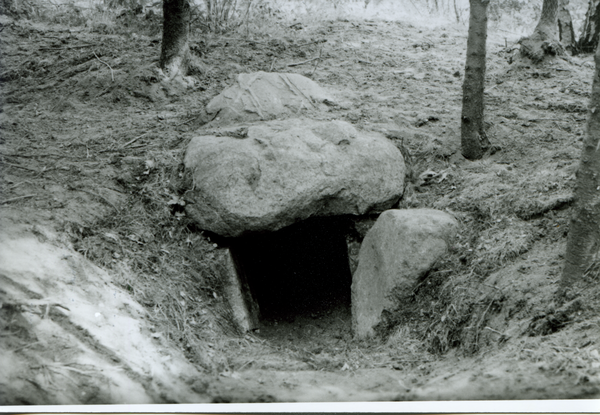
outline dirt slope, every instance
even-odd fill
[[[592,61],[589,57],[554,59],[538,67],[515,61],[512,40],[490,35],[487,96],[488,134],[497,152],[481,161],[467,162],[458,152],[460,103],[466,33],[465,27],[416,27],[404,22],[341,20],[276,24],[260,36],[200,36],[191,43],[205,69],[195,74],[195,90],[161,83],[154,68],[160,47],[159,34],[129,29],[121,31],[98,26],[71,28],[57,24],[13,20],[1,17],[0,48],[2,52],[1,184],[0,295],[1,349],[0,401],[4,404],[347,401],[598,398],[600,394],[599,315],[598,275],[591,272],[566,305],[556,304],[553,297],[560,274],[575,170],[580,152],[591,83]],[[203,121],[203,106],[238,73],[260,70],[293,71],[310,77],[334,93],[342,105],[321,114],[323,119],[345,119],[364,129],[380,131],[409,148],[416,174],[401,207],[433,207],[454,213],[464,226],[451,260],[431,274],[416,294],[414,313],[383,338],[361,343],[351,339],[348,310],[338,309],[316,316],[299,316],[293,321],[265,321],[259,333],[237,334],[219,319],[221,300],[218,290],[218,244],[196,231],[181,214],[176,184],[183,148]]]

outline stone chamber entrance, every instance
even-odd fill
[[[250,292],[253,302],[258,305],[260,325],[267,325],[283,321],[288,323],[307,318],[317,318],[334,312],[350,319],[350,290],[352,279],[349,262],[346,238],[352,222],[344,217],[328,217],[326,218],[311,218],[274,232],[253,235],[237,238],[230,243],[230,250],[239,277]]]

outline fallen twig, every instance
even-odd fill
[[[321,56],[314,58],[300,62],[288,64],[287,67],[299,66],[304,64],[312,62],[316,60],[319,60]]]
[[[55,154],[51,153],[41,154],[28,154],[0,153],[2,156],[13,157],[29,158],[44,157],[54,156],[55,157],[65,157],[65,155]]]
[[[254,43],[263,45],[267,46],[271,46],[267,43],[258,41],[250,39],[236,38],[232,38],[222,37],[217,40],[237,41],[243,42]]]
[[[95,374],[98,372],[88,371],[84,371],[73,367],[67,366],[67,364],[62,365],[56,364],[46,364],[47,367],[59,369],[64,369],[68,370],[85,375],[90,375]]]
[[[0,202],[0,205],[3,204],[9,203],[18,200],[33,197],[37,196],[36,194],[32,194],[30,195],[26,195],[13,198],[5,200]]]
[[[498,331],[487,326],[483,328],[491,331],[502,336],[507,336],[503,333]]]
[[[24,349],[31,347],[35,345],[37,345],[41,343],[41,341],[35,341],[37,342],[30,343],[13,350],[12,349],[12,353],[15,353]]]
[[[30,306],[30,307],[34,306],[55,307],[59,307],[64,309],[70,312],[70,309],[62,304],[42,299],[30,299],[30,300],[10,302],[6,302],[2,304],[2,307],[7,307],[7,306],[11,307]]]
[[[503,293],[502,289],[499,288],[495,286],[488,284],[482,282],[481,284],[488,287],[495,289],[501,292],[502,293]]]
[[[122,150],[128,147],[139,139],[151,133],[156,130],[156,127],[153,127],[153,128],[140,135],[135,137],[128,142],[119,147],[115,149],[107,149],[99,151],[99,153],[103,153],[107,152],[118,151]],[[192,117],[192,118],[183,122],[179,124],[176,124],[175,127],[190,123],[191,122],[198,118],[199,117]]]
[[[4,163],[4,165],[17,168],[21,168],[22,169],[31,171],[36,173],[40,173],[38,170],[23,166],[22,166],[15,164],[8,163]]]
[[[14,184],[7,189],[12,190],[14,189],[22,184],[26,183],[33,184],[29,181],[24,181]]]
[[[74,67],[67,66],[62,70],[55,75],[59,75],[62,79],[66,79],[76,75],[89,69],[91,62],[95,59],[90,57],[89,60],[86,56],[86,60],[80,64],[79,64]],[[95,57],[95,52],[94,55]]]
[[[294,45],[297,47],[301,47],[314,44],[325,43],[327,42],[327,39],[322,39],[315,41],[306,43],[298,44]]]
[[[100,46],[97,44],[89,44],[87,45],[78,45],[66,47],[60,47],[62,46],[54,47],[40,47],[39,50],[42,51],[56,50],[67,49],[77,49],[82,48]]]
[[[132,144],[140,138],[141,138],[146,135],[153,131],[151,130],[150,130],[138,136],[126,143],[120,148],[123,149]]]
[[[120,212],[118,208],[112,203],[104,197],[98,193],[94,193],[90,191],[84,189],[78,188],[72,190],[81,191],[90,195],[95,196],[101,199],[106,203],[109,205],[118,212]]]
[[[359,84],[359,83],[355,78],[350,72],[346,72],[355,82],[355,83]]]
[[[529,122],[544,121],[564,122],[570,123],[573,121],[569,120],[560,120],[553,118],[532,118],[528,119]],[[581,120],[579,121],[583,121],[585,120]]]
[[[110,65],[106,62],[102,61],[95,53],[94,51],[93,53],[96,58],[99,61],[104,64],[110,69],[111,73],[111,78],[114,83],[114,75],[113,70]]]
[[[197,120],[202,115],[199,115],[177,124],[176,123],[174,127],[177,127],[191,123],[193,121]]]

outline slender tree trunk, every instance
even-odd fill
[[[576,41],[571,16],[568,8],[569,0],[560,0],[558,8],[558,19],[559,39],[562,45],[568,50],[573,51],[575,47]]]
[[[534,31],[533,37],[538,37],[542,40],[557,41],[559,40],[558,31],[558,0],[544,0],[540,19]]]
[[[190,15],[190,8],[188,0],[163,0],[163,15],[164,13],[162,45],[160,60],[160,68],[167,74],[169,78],[173,78],[178,75],[186,75],[189,58],[189,46],[188,42]]]
[[[457,23],[460,23],[460,15],[456,2],[456,0],[453,1],[454,11]]]
[[[530,37],[525,38],[520,41],[522,48],[521,50],[524,56],[531,58],[535,62],[540,62],[547,54],[554,55],[561,52],[561,48],[559,43],[558,12],[559,0],[544,0],[543,3],[541,17],[533,33]]]
[[[561,285],[566,289],[582,278],[588,268],[593,265],[600,262],[600,48],[597,48],[595,57],[596,69],[593,82],[589,116],[588,117],[587,136],[584,143],[580,165],[577,174],[576,188],[574,193],[575,201],[574,209],[570,224],[567,245],[565,263],[562,276]]]
[[[593,52],[598,47],[600,32],[600,0],[590,0],[588,9],[585,20],[579,40],[577,44],[579,50],[585,53]]]
[[[462,114],[461,119],[461,140],[462,154],[468,159],[480,159],[489,144],[484,129],[484,102],[483,98],[486,64],[487,13],[489,0],[470,0],[470,11],[465,74],[463,86]]]

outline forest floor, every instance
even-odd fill
[[[600,288],[598,270],[591,270],[563,304],[555,298],[563,262],[574,179],[584,136],[593,69],[591,56],[557,57],[535,66],[516,58],[516,36],[492,29],[489,37],[486,100],[487,132],[496,152],[470,163],[460,155],[461,88],[465,62],[466,27],[454,25],[423,27],[400,21],[352,19],[289,21],[273,17],[266,30],[224,35],[194,35],[191,46],[199,62],[192,86],[162,83],[155,70],[161,46],[157,21],[125,16],[146,31],[89,21],[72,28],[58,21],[38,22],[0,16],[1,83],[0,272],[0,404],[45,404],[364,401],[600,398]],[[415,173],[400,208],[431,207],[453,213],[464,226],[451,258],[431,273],[425,288],[416,294],[414,312],[403,325],[380,338],[362,341],[352,339],[349,309],[343,308],[286,321],[264,321],[259,332],[237,334],[219,315],[223,306],[218,284],[220,246],[195,229],[180,210],[177,181],[186,144],[202,125],[204,105],[226,87],[238,73],[259,71],[300,72],[331,92],[340,104],[321,114],[323,119],[344,119],[363,129],[378,131],[403,142],[412,155]]]

